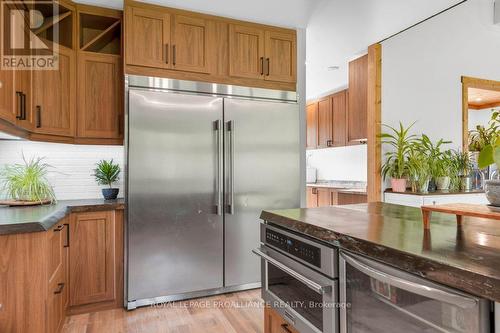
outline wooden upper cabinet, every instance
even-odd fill
[[[288,33],[273,31],[266,31],[265,36],[265,45],[266,67],[265,79],[267,80],[283,82],[296,82],[296,66],[297,68],[296,59],[297,52],[296,45],[296,33]]]
[[[170,14],[153,10],[127,6],[125,7],[126,35],[126,64],[159,68],[170,68],[172,61],[169,50],[171,46],[170,39],[171,18]]]
[[[323,148],[330,147],[332,144],[332,114],[331,101],[329,97],[320,100],[317,104],[318,104],[317,110],[318,108],[318,143],[317,148]]]
[[[306,149],[316,149],[318,144],[318,103],[313,103],[306,106]]]
[[[347,140],[349,144],[358,144],[367,139],[367,112],[368,72],[368,54],[349,63],[349,91],[348,95],[347,130]]]
[[[117,296],[115,292],[115,286],[117,275],[115,261],[117,257],[117,252],[115,248],[115,211],[105,211],[103,212],[75,213],[71,215],[70,228],[70,238],[71,242],[70,249],[70,302],[71,306],[75,306],[106,301],[114,300]]]
[[[259,79],[263,77],[264,71],[264,49],[265,45],[264,40],[265,35],[263,30],[258,28],[240,25],[231,24],[229,27],[229,76],[246,78]]]
[[[122,73],[122,66],[121,57],[101,54],[83,53],[79,55],[78,66],[78,137],[93,138],[118,138],[122,137],[123,115]]]
[[[21,96],[18,94],[16,94],[15,87],[15,71],[11,70],[0,70],[0,117],[3,119],[13,123],[15,122],[16,118],[20,113],[20,100]]]
[[[172,41],[172,69],[194,72],[208,73],[208,35],[208,27],[207,20],[201,18],[191,17],[180,15],[175,15],[173,20],[171,37]]]
[[[332,114],[332,146],[336,147],[339,146],[346,146],[346,132],[347,118],[346,120],[347,112],[347,90],[345,90],[334,94],[331,96]]]
[[[59,51],[59,68],[56,70],[37,70],[33,71],[33,95],[32,108],[35,120],[35,125],[34,132],[42,134],[47,134],[63,136],[74,136],[75,132],[76,90],[76,59],[74,51],[60,46]]]

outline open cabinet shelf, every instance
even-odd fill
[[[39,18],[40,20],[44,20],[41,25],[34,25],[37,27],[32,29],[32,32],[42,40],[50,43],[48,44],[56,44],[73,50],[73,35],[74,11],[71,9],[60,4],[55,5],[46,3],[37,3],[32,6],[44,16]],[[36,22],[37,17],[33,18]]]
[[[119,18],[97,15],[86,13],[80,13],[79,47],[81,51],[117,55],[121,55],[121,21]]]

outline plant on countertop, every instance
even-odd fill
[[[385,155],[386,159],[382,167],[382,174],[384,178],[391,177],[391,183],[393,191],[398,192],[404,192],[406,189],[406,178],[409,174],[408,172],[407,157],[410,151],[412,143],[416,140],[416,135],[409,135],[409,131],[415,123],[413,123],[408,127],[406,129],[400,121],[398,129],[387,125],[382,125],[391,131],[388,133],[380,133],[381,143],[392,147],[392,151],[386,152]]]
[[[422,148],[420,143],[416,140],[411,146],[408,156],[408,163],[409,178],[412,184],[412,191],[416,192],[427,193],[429,186],[429,182],[432,176],[431,164],[429,161],[428,156]]]
[[[498,169],[500,169],[500,111],[494,111],[491,119],[489,125],[490,130],[491,128],[490,140],[480,151],[478,162],[479,168],[484,168],[492,164],[496,164]]]
[[[469,131],[468,143],[468,147],[469,151],[474,152],[479,152],[483,150],[486,146],[494,144],[494,141],[498,135],[499,125],[500,125],[499,112],[492,108],[492,115],[487,127],[482,125],[477,125],[475,129]]]
[[[102,160],[97,163],[97,167],[94,171],[93,175],[99,185],[106,185],[110,187],[102,190],[103,195],[106,200],[111,200],[116,199],[119,192],[118,188],[112,188],[112,184],[119,180],[119,175],[121,171],[120,166],[114,163],[112,158],[110,161]]]
[[[470,190],[472,185],[471,182],[472,180],[470,175],[473,169],[473,165],[468,152],[453,151],[451,160],[452,164],[453,171],[451,182],[451,188],[454,190]]]
[[[441,149],[442,145],[451,143],[451,141],[446,141],[443,139],[441,139],[434,144],[428,136],[423,133],[420,138],[417,140],[419,144],[415,146],[420,152],[426,156],[428,161],[431,175],[430,181],[432,185],[429,190],[434,191],[436,190],[436,183],[438,182],[438,178],[443,177],[449,176],[446,169],[446,160]]]
[[[54,191],[47,178],[47,175],[51,166],[43,162],[43,158],[38,157],[38,158],[33,157],[29,160],[26,160],[25,156],[23,155],[24,164],[20,164],[6,165],[0,173],[0,179],[3,185],[3,189],[9,197],[17,201],[43,202],[48,201],[51,203],[55,203],[56,199]]]

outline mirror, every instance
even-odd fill
[[[500,82],[496,81],[467,77],[462,77],[463,101],[462,100],[463,108],[462,116],[463,124],[463,151],[476,151],[481,149],[484,143],[482,138],[487,137],[487,133],[492,114],[495,110],[500,112]],[[481,127],[478,132],[478,126]]]

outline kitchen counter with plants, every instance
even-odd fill
[[[16,207],[0,206],[0,235],[9,234],[24,233],[44,231],[48,230],[70,213],[75,212],[101,211],[108,210],[117,210],[124,209],[125,205],[124,199],[109,200],[97,199],[84,199],[80,200],[63,200],[51,205],[32,206],[22,207]]]
[[[472,194],[478,194],[485,193],[485,191],[481,189],[475,190],[455,190],[457,191],[451,190],[437,190],[432,192],[426,191],[428,192],[421,192],[417,191],[415,192],[407,190],[404,192],[396,192],[389,188],[384,191],[386,193],[395,193],[403,195],[410,195],[431,196],[451,195]]]
[[[309,208],[272,211],[262,211],[261,219],[289,230],[303,234],[348,251],[374,259],[416,275],[493,301],[500,302],[500,222],[492,220],[464,218],[462,227],[457,228],[455,216],[438,213],[433,214],[429,230],[423,230],[421,209],[384,203],[372,203],[337,207]]]

